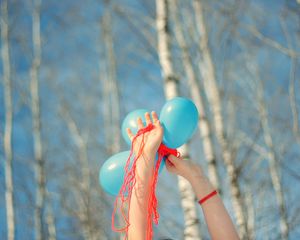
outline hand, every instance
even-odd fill
[[[146,123],[147,127],[151,122],[154,126],[154,129],[141,135],[137,137],[134,143],[133,149],[136,156],[139,152],[143,137],[144,137],[144,143],[145,143],[142,154],[148,158],[149,158],[153,159],[153,163],[154,165],[154,161],[155,155],[162,141],[163,135],[163,127],[162,127],[157,115],[153,110],[152,115],[153,123],[151,120],[150,115],[147,111],[145,114]],[[137,121],[138,128],[139,130],[145,127],[143,123],[141,118],[139,117]],[[128,136],[132,142],[135,135],[132,132],[129,128],[127,128],[127,132]]]
[[[185,178],[193,185],[193,184],[202,180],[206,180],[206,178],[200,165],[194,163],[190,161],[187,161],[172,155],[169,155],[169,156],[166,162],[166,167],[169,172],[179,175]]]

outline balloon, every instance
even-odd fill
[[[125,172],[125,166],[128,158],[130,154],[130,151],[123,151],[112,156],[107,160],[104,163],[101,168],[99,172],[99,182],[105,192],[112,195],[117,196],[123,183]],[[164,159],[161,163],[160,167],[159,172],[161,172],[165,164],[165,163]],[[158,153],[156,156],[156,161],[158,158]],[[131,164],[133,160],[133,156],[131,159]],[[142,159],[138,159],[137,161],[138,161]]]
[[[164,136],[163,141],[168,147],[173,148],[178,148],[190,139],[195,131],[197,126],[198,118],[198,112],[196,107],[192,101],[186,98],[176,97],[166,102],[162,109],[160,113],[160,121],[164,128]]]
[[[130,112],[125,118],[122,124],[122,135],[124,139],[129,146],[131,146],[131,142],[127,134],[126,128],[130,128],[132,132],[135,135],[137,133],[138,129],[137,122],[137,118],[140,117],[142,118],[144,124],[144,126],[146,122],[144,114],[149,111],[145,109],[137,109],[137,110]]]

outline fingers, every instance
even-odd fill
[[[152,117],[152,121],[151,120],[150,113],[148,112],[145,113],[146,125],[148,125],[152,123],[153,120],[153,122],[154,125],[159,125],[160,123],[158,117],[158,116],[155,111],[152,111],[151,113]],[[141,117],[139,117],[137,118],[137,122],[138,128],[139,130],[143,128],[144,126],[143,122]]]
[[[130,128],[125,129],[127,130],[127,134],[130,140],[132,141],[132,140],[134,136],[134,135],[130,129]]]
[[[165,164],[166,168],[168,171],[169,172],[175,174],[179,175],[178,174],[178,171],[175,165],[174,165],[167,159],[166,158]]]
[[[172,167],[174,167],[174,165],[167,159],[166,158],[165,165],[168,171],[172,171]]]
[[[142,129],[144,127],[143,122],[140,116],[139,118],[138,116],[137,121],[138,128],[139,130]]]
[[[174,165],[170,160],[169,162],[168,157],[165,161],[166,166],[169,167],[173,167]]]
[[[149,125],[151,122],[150,113],[148,112],[145,113],[146,125]]]
[[[159,120],[157,115],[155,111],[152,111],[151,114],[152,114],[153,124],[155,124],[155,125],[159,123]]]
[[[169,160],[171,164],[176,165],[181,163],[179,162],[183,161],[181,159],[176,157],[177,156],[171,155],[168,156],[168,160]]]
[[[152,119],[151,121],[150,113],[148,112],[145,113],[146,125],[149,125],[153,120],[153,124],[155,124],[155,125],[159,123],[158,115],[157,115],[155,111],[153,111],[151,112],[152,118]]]

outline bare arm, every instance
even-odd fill
[[[221,240],[225,239],[238,240],[239,238],[237,232],[233,223],[219,195],[215,195],[210,198],[201,205],[205,218],[211,238],[215,240]],[[186,178],[191,184],[193,188],[198,200],[199,200],[206,196],[210,193],[215,190],[212,185],[203,173],[200,166],[190,162],[187,162],[183,160],[173,156],[169,156],[168,160],[166,163],[167,169],[171,172],[182,176]]]
[[[129,215],[130,225],[128,231],[128,240],[141,240],[146,238],[147,224],[148,224],[147,219],[147,214],[149,194],[151,177],[153,175],[153,171],[149,170],[149,168],[147,172],[147,167],[146,162],[154,162],[154,156],[148,157],[143,157],[139,159],[140,163],[140,166],[137,166],[137,170],[136,175],[139,178],[135,185],[132,192]]]
[[[132,192],[130,204],[129,218],[130,224],[128,231],[128,240],[141,240],[146,239],[148,220],[147,215],[148,217],[148,203],[150,191],[150,186],[154,170],[154,165],[155,155],[162,140],[163,134],[163,129],[161,126],[156,113],[152,111],[153,124],[155,128],[149,132],[144,134],[144,138],[145,144],[142,155],[137,161],[136,172],[136,176],[137,180]],[[137,153],[139,152],[139,148],[141,144],[141,135],[136,140],[134,148],[134,152]],[[151,124],[150,114],[146,112],[145,117],[147,126],[150,122]],[[144,127],[140,117],[137,121],[139,128],[140,129]],[[128,128],[127,130],[128,135],[132,141],[134,136],[131,131]]]
[[[162,140],[163,134],[163,129],[160,124],[157,116],[155,112],[152,112],[152,117],[155,128],[151,131],[144,134],[145,145],[142,156],[140,158],[137,163],[136,172],[137,182],[132,192],[129,215],[130,225],[128,231],[128,240],[141,240],[146,238],[148,221],[147,216],[148,203],[150,191],[150,186],[153,174],[155,155]],[[238,235],[230,217],[221,199],[217,194],[202,204],[202,207],[211,237],[216,240],[221,239],[230,239],[232,240],[239,239]],[[214,189],[209,181],[202,172],[201,166],[183,160],[171,155],[166,162],[167,169],[171,172],[185,177],[191,184],[195,192],[198,199],[201,199],[214,190]],[[134,147],[134,152],[138,154],[141,143],[140,137],[138,137]],[[151,123],[150,114],[146,112],[145,116],[147,125]],[[144,127],[141,119],[139,118],[137,122],[140,129]],[[131,140],[132,140],[134,136],[128,128],[127,133]]]

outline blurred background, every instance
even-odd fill
[[[186,160],[199,163],[221,194],[225,204],[236,224],[242,239],[300,239],[300,233],[300,172],[299,88],[300,24],[300,2],[295,0],[158,0],[154,1],[140,0],[60,0],[1,0],[0,124],[0,239],[121,239],[119,235],[111,231],[111,216],[114,198],[103,192],[98,183],[98,174],[101,166],[111,155],[129,149],[120,133],[121,123],[128,112],[140,108],[159,111],[167,100],[179,96],[191,98],[197,106],[199,113],[199,127],[192,140],[180,149]],[[167,238],[180,239],[210,239],[202,212],[189,185],[183,180],[169,174],[164,170],[160,175],[157,188],[159,204],[160,222],[155,228],[155,239]]]

